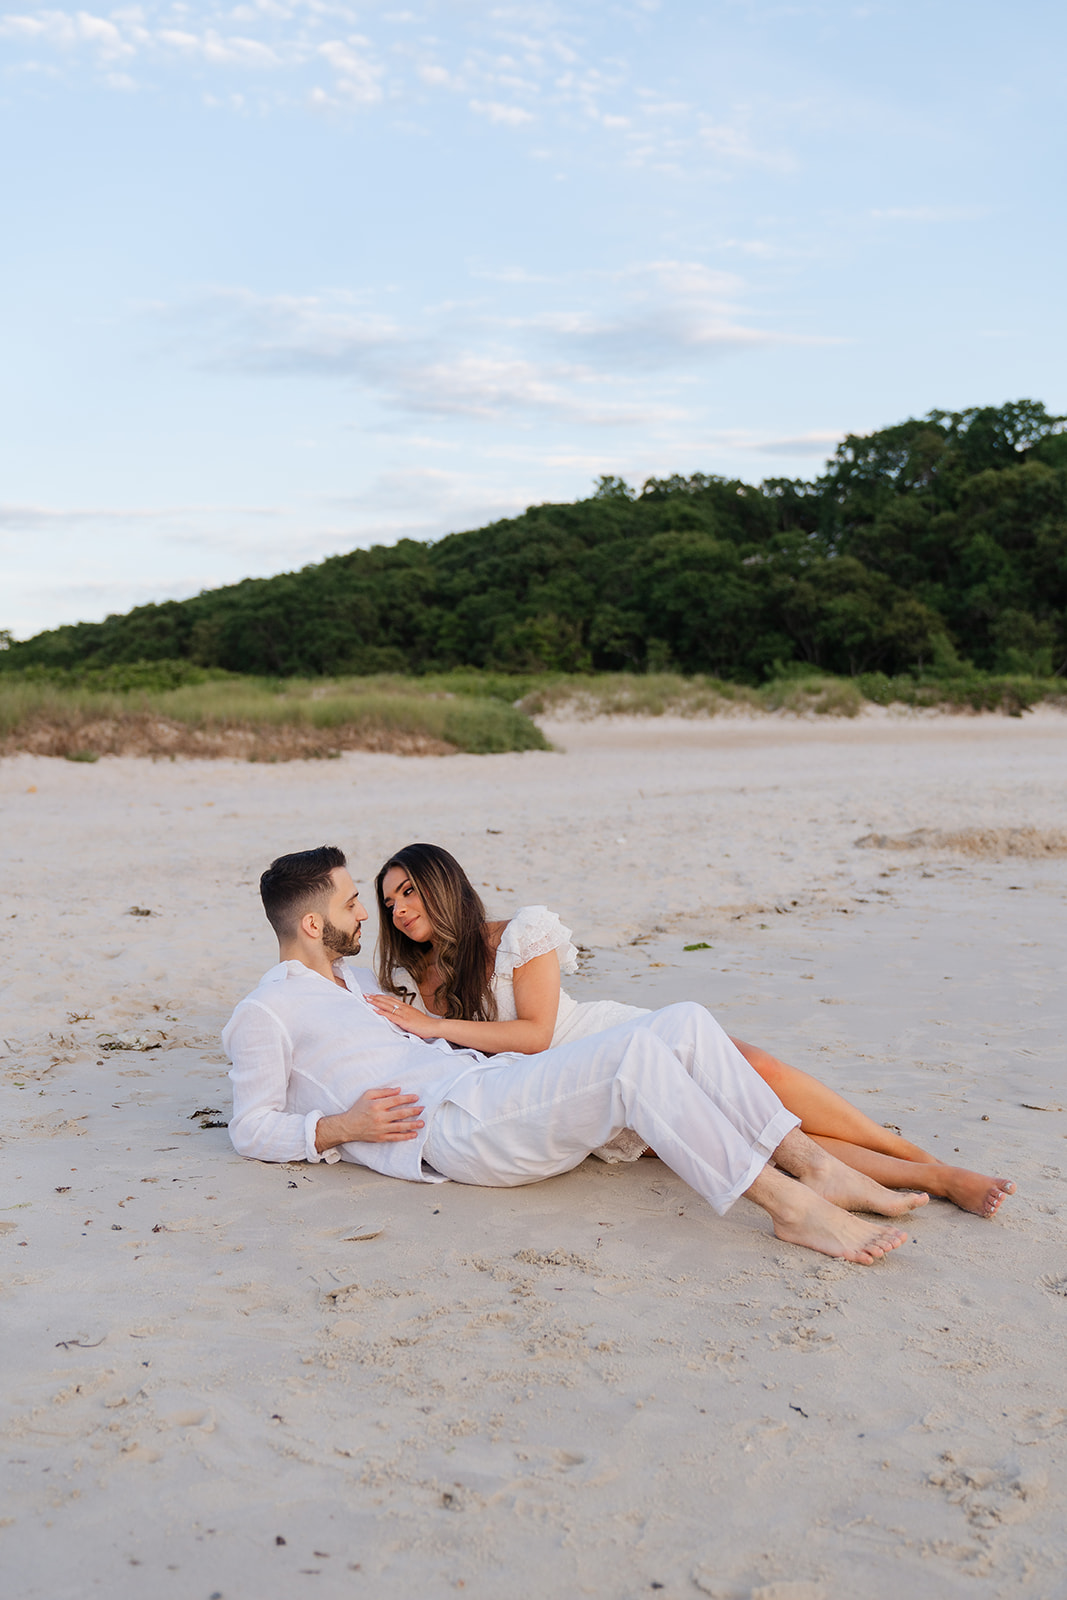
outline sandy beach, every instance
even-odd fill
[[[234,1600],[273,1596],[638,1597],[738,1600],[953,1600],[1066,1595],[1067,1082],[1065,1076],[1067,715],[1043,709],[1021,718],[870,715],[851,721],[747,720],[544,723],[552,753],[411,758],[359,752],[320,762],[5,759],[0,765],[3,825],[0,1278],[5,1347],[0,1568],[11,1600],[107,1596]],[[587,953],[570,992],[652,1006],[697,998],[735,1033],[810,1069],[882,1121],[961,1164],[1015,1179],[1019,1189],[991,1223],[935,1200],[911,1220],[908,1244],[874,1268],[852,1267],[779,1243],[747,1201],[720,1220],[657,1159],[614,1169],[591,1158],[570,1175],[514,1191],[403,1184],[347,1164],[269,1166],[238,1159],[228,1142],[229,1087],[218,1035],[232,1008],[277,956],[255,892],[259,872],[276,853],[336,841],[366,889],[389,851],[416,838],[447,845],[470,870],[494,916],[535,901],[558,909]]]

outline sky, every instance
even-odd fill
[[[343,550],[477,527],[538,502],[586,497],[604,473],[638,486],[649,476],[701,472],[745,479],[816,476],[839,439],[926,413],[1030,397],[1067,412],[1063,75],[1067,11],[1058,0],[889,0],[871,4],[694,0],[568,0],[567,5],[431,0],[409,6],[335,0],[151,3],[85,10],[0,0],[0,292],[3,318],[0,627],[16,636],[307,564]]]

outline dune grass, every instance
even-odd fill
[[[854,717],[871,704],[951,711],[997,711],[1018,716],[1041,701],[1067,709],[1067,680],[957,672],[950,677],[866,675],[845,679],[793,667],[759,687],[669,673],[509,674],[464,669],[415,677],[387,674],[329,679],[263,679],[200,669],[187,662],[163,661],[74,672],[0,672],[0,755],[20,750],[90,762],[102,755],[233,757],[256,761],[332,757],[352,748],[410,754],[489,753],[549,748],[533,717],[664,716],[695,718],[757,713]]]
[[[668,715],[692,718],[748,713],[855,717],[871,704],[957,712],[997,711],[1016,716],[1043,701],[1067,710],[1067,680],[984,674],[972,671],[949,677],[868,674],[846,679],[795,666],[756,688],[703,676],[685,677],[672,673],[650,674],[552,675],[529,683],[517,704],[532,716]]]
[[[517,704],[532,716],[668,715],[692,718],[759,712],[801,716],[855,717],[871,704],[953,712],[997,711],[1017,716],[1042,701],[1067,709],[1067,680],[984,674],[973,671],[946,678],[907,675],[891,678],[875,673],[848,679],[793,667],[756,688],[703,676],[685,677],[671,673],[651,674],[553,675],[529,682]]]
[[[267,680],[218,675],[174,687],[113,689],[55,683],[8,673],[0,677],[0,752],[21,750],[85,761],[105,754],[230,757],[264,761],[335,756],[350,748],[410,754],[485,753],[548,748],[545,738],[527,715],[502,699],[485,695],[456,695],[426,687],[416,680]]]

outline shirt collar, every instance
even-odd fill
[[[279,962],[264,974],[260,981],[261,985],[283,982],[291,978],[298,980],[305,977],[323,977],[304,963],[296,959]],[[341,959],[333,964],[333,971],[342,981],[347,990],[361,999],[365,998],[362,991],[345,961]]]

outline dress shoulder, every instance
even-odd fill
[[[515,968],[551,951],[558,953],[561,972],[572,973],[578,970],[578,951],[571,941],[571,930],[563,925],[558,915],[542,905],[522,907],[505,927],[496,953],[494,975],[498,978],[511,978]]]

